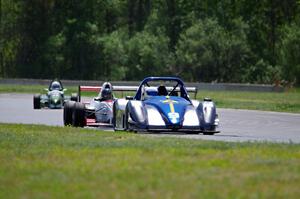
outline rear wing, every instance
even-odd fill
[[[194,93],[194,98],[197,99],[197,94],[198,90],[197,87],[185,87],[188,93]]]
[[[81,100],[81,91],[91,92],[95,92],[99,93],[101,91],[102,87],[100,86],[80,86],[78,87],[78,91],[79,103]],[[139,86],[113,86],[113,91],[130,92],[130,91],[135,92],[138,90]],[[196,100],[197,94],[197,88],[195,87],[185,87],[188,93],[194,93],[194,96]],[[167,91],[172,91],[173,89],[173,87],[166,87]],[[179,88],[178,88],[174,91],[179,91]]]
[[[95,92],[99,93],[101,91],[102,87],[100,86],[79,86],[78,89],[79,103],[81,100],[81,91],[91,92]],[[139,87],[137,86],[113,86],[113,91],[114,91],[131,92],[129,91],[135,92],[137,91]]]
[[[196,100],[197,94],[197,88],[195,87],[185,87],[186,91],[189,93],[194,93],[194,97]],[[167,91],[169,91],[169,92],[173,90],[173,87],[166,87]],[[180,90],[178,87],[174,90],[176,91],[180,91]]]

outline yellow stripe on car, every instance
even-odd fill
[[[169,96],[166,96],[166,100],[163,101],[163,103],[169,103],[169,105],[171,113],[174,113],[175,112],[174,103],[179,103],[177,101],[171,100],[170,101]]]

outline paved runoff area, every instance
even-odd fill
[[[223,141],[252,142],[256,141],[263,142],[275,142],[296,143],[300,143],[300,114],[284,113],[261,111],[227,109],[223,109],[217,109],[220,120],[220,133],[212,136],[197,134],[185,134],[173,132],[171,133],[158,133],[152,134],[144,133],[151,136],[166,136],[183,138],[213,140]],[[33,95],[29,94],[0,94],[0,123],[41,124],[55,126],[63,126],[63,110],[53,110],[49,109],[33,110]],[[112,129],[107,129],[110,131],[113,133]]]

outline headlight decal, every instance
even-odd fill
[[[165,124],[165,123],[161,115],[157,109],[155,107],[151,106],[146,106],[147,110],[148,122],[149,125],[158,126],[164,126]]]
[[[190,107],[187,107],[184,117],[183,126],[198,126],[200,125],[199,122],[198,116],[196,110],[193,106],[188,106]]]
[[[145,123],[146,120],[144,111],[142,105],[143,104],[139,101],[131,101],[130,106],[131,104],[131,108],[135,111],[131,112],[135,115],[133,115],[133,119],[137,119],[139,121],[137,122],[144,123]]]
[[[212,116],[212,112],[214,105],[212,102],[204,102],[203,105],[204,120],[206,123],[210,123],[211,118]]]

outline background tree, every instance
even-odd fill
[[[235,34],[228,32],[218,24],[217,20],[210,19],[206,19],[195,24],[183,33],[177,47],[176,53],[178,61],[177,65],[179,66],[180,73],[193,81],[216,81],[235,82],[240,80],[243,75],[243,71],[247,65],[247,59],[249,55],[249,51],[246,40],[246,37],[242,25],[244,24],[237,24],[238,26]]]
[[[297,48],[297,39],[300,20],[300,0],[263,0],[259,1],[247,0],[117,0],[31,0],[24,1],[18,0],[0,0],[0,77],[52,78],[56,77],[68,79],[112,79],[137,80],[149,75],[181,75],[188,81],[248,82],[253,83],[274,83],[284,79],[293,82],[296,78],[299,84],[298,63],[299,52]]]
[[[299,54],[300,50],[300,28],[297,24],[292,24],[292,25],[285,27],[284,30],[285,33],[283,37],[282,42],[280,46],[280,62],[284,76],[283,76],[286,81],[293,82],[300,81],[300,58]]]
[[[128,66],[127,74],[126,75],[126,79],[133,80],[141,79],[145,77],[145,73],[148,76],[158,76],[163,75],[168,73],[169,63],[173,63],[171,61],[172,57],[169,54],[168,45],[169,43],[168,38],[162,35],[158,36],[145,32],[138,33],[127,42],[126,45],[127,56],[128,56],[126,65]]]

